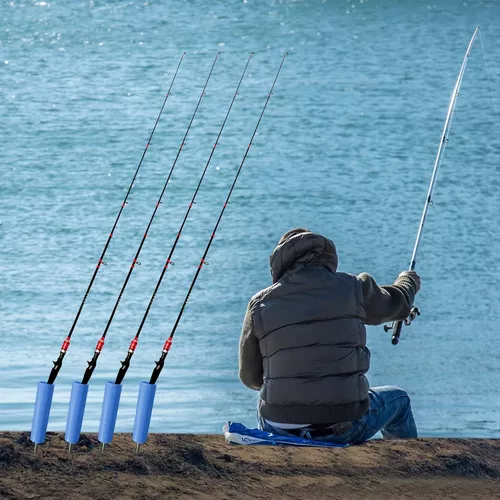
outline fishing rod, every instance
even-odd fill
[[[59,355],[57,360],[53,361],[53,367],[50,373],[46,384],[40,382],[38,386],[32,428],[31,440],[35,443],[35,450],[37,445],[44,442],[51,404],[53,391],[53,385],[61,368],[65,356],[69,348],[72,336],[77,324],[84,306],[88,297],[101,266],[106,265],[104,259],[115,230],[125,207],[128,203],[128,199],[153,137],[160,119],[162,115],[180,67],[186,53],[183,52],[178,64],[171,82],[141,157],[113,225],[87,288],[68,334],[61,347]]]
[[[209,73],[179,148],[152,214],[130,267],[104,330],[96,345],[92,359],[88,361],[88,365],[80,384],[74,381],[71,394],[65,440],[70,443],[70,446],[78,441],[80,433],[88,390],[88,384],[96,367],[97,361],[101,353],[104,346],[106,336],[115,315],[124,292],[135,267],[140,264],[139,259],[140,253],[148,235],[149,230],[160,206],[165,192],[182,150],[202,100],[214,69],[216,63],[221,53],[218,52],[213,62]]]
[[[121,362],[121,366],[119,370],[114,384],[111,382],[107,382],[105,390],[98,438],[102,445],[102,450],[104,451],[105,444],[111,443],[114,432],[121,391],[121,384],[129,368],[131,359],[137,347],[140,335],[164,277],[169,266],[172,262],[173,255],[191,210],[196,200],[196,198],[220,139],[228,118],[232,109],[248,67],[254,53],[250,53],[227,112],[221,126],[192,198],[189,204],[170,251],[138,329],[130,344],[125,360]]]
[[[152,214],[133,260],[107,323],[101,337],[96,346],[92,360],[88,362],[88,366],[82,380],[82,384],[87,384],[91,377],[96,366],[97,360],[103,348],[105,338],[113,320],[122,297],[133,271],[137,265],[141,265],[138,260],[140,253],[148,235],[149,230],[155,217],[161,203],[164,194],[185,143],[187,137],[199,108],[201,101],[205,95],[205,92],[213,71],[215,65],[221,53],[217,53],[194,111],[176,156]]]
[[[409,271],[413,271],[415,269],[417,253],[420,245],[421,238],[429,207],[432,205],[432,197],[437,179],[437,175],[448,139],[450,129],[454,113],[456,101],[459,94],[463,78],[472,47],[480,27],[476,27],[468,46],[463,60],[457,80],[452,93],[438,150],[430,183],[429,188],[424,206],[410,263]],[[392,329],[392,345],[398,344],[403,324],[409,326],[416,317],[420,315],[419,308],[413,307],[408,318],[403,321],[394,321],[391,326],[385,324],[384,329],[387,333]]]
[[[155,365],[149,382],[141,382],[139,392],[136,415],[133,434],[133,439],[137,444],[137,451],[139,450],[139,446],[146,441],[150,422],[156,389],[156,382],[164,366],[166,358],[171,347],[175,333],[179,324],[188,302],[193,289],[203,266],[209,264],[205,260],[214,239],[216,233],[242,169],[251,147],[261,121],[270,99],[287,54],[285,53],[282,59],[268,95],[254,130],[223,206],[195,274],[171,332],[163,347],[161,356],[159,360],[155,361]]]
[[[251,53],[248,59],[229,107],[209,157],[192,198],[179,229],[173,245],[167,258],[150,300],[135,336],[131,343],[125,360],[121,362],[121,366],[116,377],[115,384],[121,384],[129,367],[131,358],[133,356],[139,336],[143,328],[165,274],[171,262],[175,249],[180,238],[181,234],[190,212],[194,204],[201,185],[211,161],[228,118],[239,91],[242,82],[253,54]]]
[[[109,235],[97,264],[76,315],[67,337],[62,345],[58,359],[53,362],[54,365],[50,373],[47,383],[53,384],[61,367],[65,355],[69,347],[71,338],[93,285],[98,272],[102,265],[106,265],[104,258],[120,218],[125,207],[128,203],[128,199],[146,154],[148,150],[160,119],[168,99],[171,94],[171,90],[182,62],[186,53],[184,52],[182,55],[175,72],[152,130],[132,179],[113,225],[112,229]]]

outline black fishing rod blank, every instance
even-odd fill
[[[123,211],[128,202],[129,196],[142,165],[144,159],[150,145],[158,124],[163,112],[179,70],[181,64],[185,55],[185,51],[181,57],[176,69],[168,90],[164,98],[161,108],[132,179],[101,254],[97,264],[82,300],[69,332],[63,343],[57,360],[53,362],[53,367],[49,375],[47,383],[40,382],[38,387],[32,426],[31,440],[35,443],[35,447],[45,441],[45,436],[48,422],[53,392],[53,385],[61,368],[65,356],[69,348],[72,335],[78,322],[84,306],[89,295],[99,270],[101,266],[106,265],[104,259],[110,243]]]
[[[172,259],[177,245],[187,220],[195,201],[210,164],[231,111],[251,60],[253,52],[249,56],[241,76],[222,124],[191,200],[189,204],[172,246],[155,287],[138,329],[130,344],[125,360],[121,362],[121,366],[119,370],[114,385],[111,381],[106,384],[98,436],[99,441],[101,442],[104,450],[104,446],[112,441],[120,399],[121,391],[121,384],[129,368],[131,359],[135,352],[139,339],[142,330],[169,265],[172,264]]]
[[[104,258],[115,231],[119,220],[125,207],[128,203],[128,199],[146,154],[148,150],[160,119],[168,99],[171,94],[171,90],[182,62],[185,55],[185,51],[181,57],[168,90],[165,96],[163,103],[143,152],[140,160],[121,206],[102,252],[80,305],[69,332],[61,347],[59,358],[55,361],[47,382],[49,384],[53,384],[62,365],[63,359],[69,347],[71,338],[93,285],[98,272],[102,265],[106,265]]]
[[[463,60],[457,80],[452,93],[439,146],[429,187],[425,203],[417,234],[416,240],[411,258],[409,270],[414,271],[416,264],[416,258],[419,247],[424,226],[429,208],[432,204],[432,197],[435,186],[440,165],[448,139],[450,129],[454,113],[456,101],[459,94],[464,74],[471,50],[480,27],[476,27],[468,46]],[[387,332],[392,330],[392,345],[398,344],[403,324],[403,321],[396,321],[390,326],[385,324],[384,329]],[[414,319],[421,314],[417,307],[413,307],[408,318],[404,320],[404,323],[409,326]]]
[[[148,235],[149,230],[160,206],[165,192],[182,150],[185,145],[185,141],[195,118],[209,82],[220,53],[217,53],[212,65],[208,76],[188,126],[166,180],[135,255],[112,311],[104,330],[95,348],[93,358],[89,361],[81,383],[75,382],[73,384],[69,408],[65,439],[71,445],[78,441],[81,429],[88,390],[88,383],[96,367],[97,361],[104,346],[105,339],[122,297],[133,271],[137,265],[140,265],[139,259],[140,253]]]
[[[155,362],[155,367],[153,371],[149,382],[141,382],[139,392],[133,434],[133,440],[137,445],[137,451],[142,443],[146,442],[148,433],[156,389],[156,382],[164,366],[166,358],[171,347],[175,333],[179,324],[186,307],[195,284],[203,266],[208,264],[206,258],[222,218],[227,207],[231,196],[247,157],[269,101],[273,93],[274,88],[287,54],[286,52],[283,57],[264,105],[235,177],[211,235],[188,291],[172,330],[163,347],[161,356],[159,360]]]
[[[183,148],[188,135],[202,100],[216,63],[221,53],[217,53],[212,65],[204,86],[184,136],[166,180],[140,243],[126,277],[104,330],[96,346],[92,360],[88,361],[88,365],[81,383],[86,385],[89,381],[96,366],[96,363],[104,345],[105,338],[113,320],[124,292],[126,288],[133,271],[137,265],[140,265],[139,259],[140,253],[144,244],[153,221],[162,202],[163,197]]]

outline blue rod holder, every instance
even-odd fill
[[[108,444],[112,442],[115,428],[121,393],[122,389],[122,385],[111,382],[107,382],[105,388],[102,410],[98,434],[98,441],[104,444]]]
[[[36,444],[41,444],[45,442],[46,433],[48,424],[54,389],[54,384],[49,384],[40,380],[38,383],[31,432],[30,440]]]
[[[135,420],[132,438],[135,443],[140,444],[144,444],[147,440],[156,390],[156,384],[152,384],[144,381],[140,383],[139,392],[137,403]]]
[[[77,443],[80,436],[86,403],[89,385],[76,382],[73,382],[66,427],[65,438],[66,442],[73,444]]]

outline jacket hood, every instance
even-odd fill
[[[337,270],[338,260],[335,244],[329,239],[321,235],[310,232],[305,232],[293,235],[277,246],[270,257],[271,272],[273,283],[277,282],[286,272],[298,264],[303,264],[314,263],[325,267],[334,272]]]

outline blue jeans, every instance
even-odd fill
[[[327,441],[342,444],[361,444],[374,436],[380,430],[384,438],[391,439],[414,438],[418,437],[408,394],[403,390],[394,386],[373,387],[369,391],[369,408],[363,416],[353,422],[352,428],[341,434],[335,434],[312,438],[316,441]],[[263,418],[259,416],[259,428],[264,431],[287,436],[295,435],[283,429],[276,428],[267,423]],[[306,428],[302,433],[304,438],[310,438]]]

